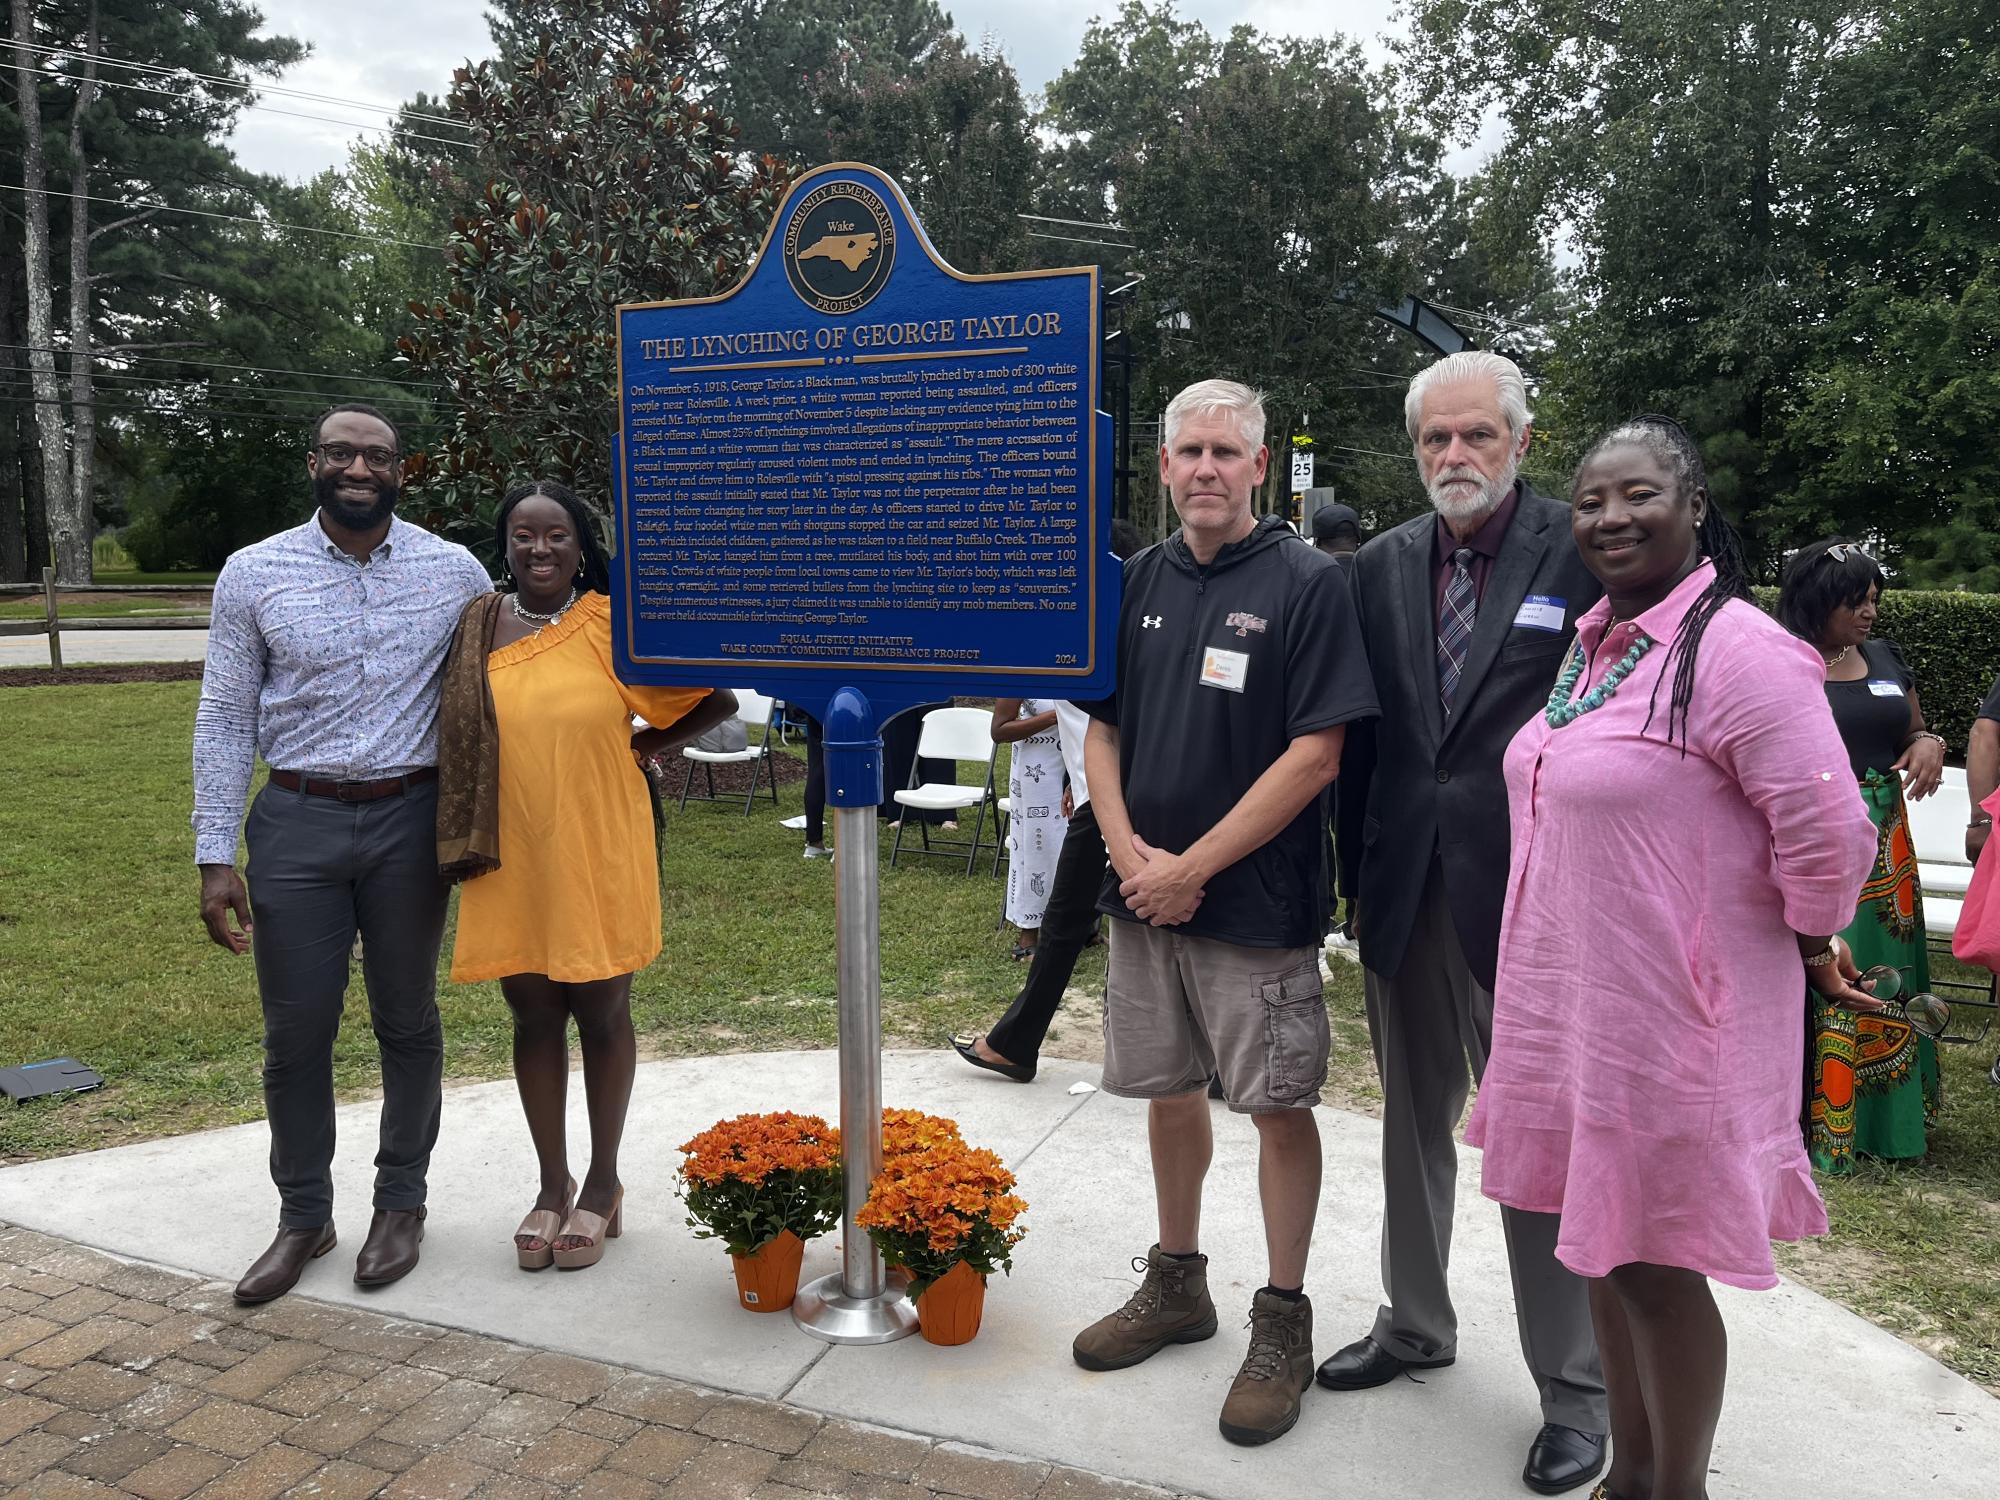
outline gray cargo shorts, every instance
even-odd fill
[[[1112,921],[1104,1018],[1103,1090],[1120,1097],[1166,1098],[1205,1090],[1211,1074],[1218,1075],[1230,1109],[1254,1113],[1317,1106],[1328,1069],[1330,1038],[1317,947],[1278,949],[1243,946],[1128,920]]]

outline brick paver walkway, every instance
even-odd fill
[[[701,1500],[801,1500],[818,1495],[870,1500],[1164,1500],[1164,1492],[965,1446],[833,1421],[779,1403],[732,1396],[604,1364],[290,1296],[259,1308],[238,1308],[225,1285],[115,1259],[29,1230],[0,1226],[0,1494],[55,1497],[124,1493],[150,1500],[264,1500],[273,1497],[537,1500],[559,1496]]]

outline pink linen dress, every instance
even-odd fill
[[[1656,643],[1603,706],[1556,730],[1537,712],[1512,741],[1505,758],[1513,845],[1497,972],[1491,1055],[1465,1137],[1483,1150],[1483,1193],[1515,1209],[1562,1215],[1556,1255],[1572,1272],[1595,1278],[1631,1261],[1681,1267],[1751,1290],[1776,1285],[1770,1241],[1825,1233],[1828,1219],[1810,1173],[1801,1130],[1805,983],[1794,933],[1833,934],[1848,925],[1877,842],[1826,703],[1819,655],[1748,602],[1727,602],[1700,640],[1685,754],[1667,732],[1677,628],[1715,574],[1706,562],[1659,605],[1607,634],[1608,600],[1580,617],[1577,641],[1596,656],[1572,698],[1599,684],[1641,631]]]

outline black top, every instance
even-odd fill
[[[1378,713],[1346,572],[1323,553],[1296,540],[1281,518],[1264,517],[1248,537],[1223,548],[1206,568],[1197,565],[1178,532],[1127,562],[1117,647],[1117,694],[1101,703],[1079,705],[1094,718],[1119,727],[1122,794],[1135,832],[1153,846],[1180,854],[1227,816],[1257,779],[1301,736]],[[1328,908],[1323,799],[1315,799],[1268,842],[1210,880],[1202,904],[1180,932],[1255,947],[1304,947],[1322,939]],[[1119,876],[1111,868],[1098,907],[1114,917],[1135,920],[1118,892]]]
[[[1977,713],[1976,718],[2000,721],[2000,677],[1996,677],[1986,697],[1982,702]]]
[[[1887,775],[1910,738],[1910,695],[1915,689],[1913,677],[1897,644],[1884,639],[1869,639],[1858,648],[1869,670],[1863,678],[1846,682],[1830,680],[1826,683],[1827,698],[1858,779],[1871,769]]]

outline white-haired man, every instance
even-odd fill
[[[1531,416],[1520,370],[1506,358],[1479,352],[1451,355],[1420,372],[1406,394],[1406,424],[1435,514],[1408,521],[1363,546],[1353,568],[1358,610],[1382,713],[1340,799],[1342,884],[1362,893],[1355,920],[1384,1111],[1384,1304],[1369,1335],[1327,1359],[1317,1378],[1330,1389],[1359,1390],[1387,1383],[1406,1369],[1435,1369],[1455,1362],[1457,1326],[1446,1278],[1456,1177],[1455,1126],[1489,1053],[1495,968],[1511,841],[1502,756],[1521,725],[1543,706],[1580,616],[1601,594],[1569,535],[1568,506],[1535,492],[1517,473],[1531,441]],[[1554,1259],[1558,1217],[1503,1209],[1522,1348],[1539,1389],[1544,1424],[1531,1444],[1523,1481],[1539,1493],[1558,1494],[1590,1482],[1604,1465],[1605,1395],[1584,1283]]]
[[[1344,572],[1327,556],[1298,543],[1279,516],[1255,517],[1251,499],[1268,466],[1261,398],[1236,382],[1209,380],[1183,389],[1166,408],[1159,474],[1182,524],[1172,536],[1127,562],[1117,650],[1118,695],[1087,709],[1086,770],[1111,866],[1099,909],[1113,916],[1102,1085],[1108,1093],[1146,1099],[1159,1231],[1137,1293],[1074,1340],[1074,1359],[1088,1370],[1125,1369],[1172,1345],[1211,1338],[1219,1327],[1197,1238],[1203,1181],[1212,1153],[1207,1084],[1216,1075],[1230,1110],[1251,1115],[1260,1137],[1260,1187],[1270,1280],[1252,1299],[1250,1349],[1219,1415],[1223,1437],[1242,1444],[1265,1443],[1290,1429],[1312,1378],[1311,1309],[1302,1289],[1322,1170],[1314,1107],[1327,1070],[1329,1035],[1317,957],[1328,905],[1321,796],[1338,769],[1346,724],[1377,711]]]

